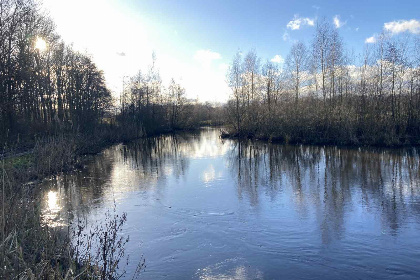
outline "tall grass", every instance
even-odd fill
[[[1,209],[2,213],[0,222],[2,237],[0,241],[0,279],[117,279],[126,274],[121,267],[123,260],[127,261],[125,254],[125,247],[129,239],[120,238],[121,231],[127,219],[126,215],[118,216],[115,211],[107,213],[105,223],[96,225],[81,223],[77,223],[76,227],[69,223],[68,230],[58,227],[51,227],[43,222],[41,212],[42,198],[40,189],[36,181],[48,175],[70,170],[80,163],[81,143],[87,140],[80,136],[67,136],[62,135],[38,139],[31,153],[27,153],[20,156],[6,158],[4,152],[1,161]],[[144,266],[144,260],[138,264],[138,273]],[[84,143],[83,149],[89,149],[89,144]],[[93,230],[86,234],[87,226]],[[85,242],[73,242],[82,238]],[[91,139],[90,145],[98,144]]]

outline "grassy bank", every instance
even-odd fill
[[[353,147],[363,147],[367,146],[387,148],[416,147],[420,146],[420,139],[408,136],[399,136],[391,134],[388,134],[384,131],[379,131],[369,136],[363,135],[358,137],[352,134],[348,130],[347,132],[332,128],[328,129],[305,127],[301,127],[297,125],[290,129],[284,129],[272,132],[264,132],[260,131],[256,132],[245,132],[239,133],[231,128],[226,128],[222,130],[220,135],[222,139],[240,139],[238,140],[248,139],[264,141],[272,143],[287,144],[321,145],[325,145]]]
[[[2,213],[0,223],[2,227],[0,245],[0,279],[74,279],[77,275],[77,279],[117,279],[122,272],[117,269],[119,262],[125,260],[124,248],[127,240],[120,239],[118,234],[126,220],[126,216],[120,217],[116,215],[115,210],[108,213],[105,224],[88,226],[95,229],[87,235],[84,231],[87,225],[80,221],[76,224],[69,225],[64,228],[52,228],[42,222],[41,207],[42,203],[41,190],[38,186],[37,181],[50,175],[68,171],[80,167],[87,155],[99,152],[105,147],[120,141],[127,141],[133,136],[120,130],[113,130],[108,127],[103,127],[90,134],[65,133],[49,136],[39,137],[35,142],[32,148],[24,152],[20,152],[13,156],[13,150],[9,148],[1,160],[1,209]],[[96,250],[91,250],[91,244],[100,244]],[[143,261],[139,265],[139,272],[144,265]]]
[[[239,134],[233,131],[222,130],[219,136],[223,139],[229,139],[246,140],[244,139],[263,141],[270,143],[287,144],[297,145],[301,144],[306,145],[321,145],[345,147],[370,147],[387,148],[420,147],[420,140],[408,140],[405,138],[392,138],[385,136],[374,140],[376,141],[368,141],[371,139],[336,139],[332,137],[323,137],[318,134],[305,136],[292,136],[279,133],[267,135],[268,134]]]

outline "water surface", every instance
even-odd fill
[[[218,129],[204,129],[200,132],[144,139],[125,145],[120,144],[107,149],[90,160],[81,171],[55,177],[43,182],[45,193],[44,218],[52,225],[64,225],[77,216],[83,216],[93,223],[102,221],[106,210],[116,204],[118,212],[126,212],[128,218],[123,234],[131,236],[126,250],[133,262],[126,268],[130,274],[135,268],[135,261],[144,255],[147,266],[140,279],[420,279],[420,180],[419,155],[416,150],[351,149],[331,147],[293,146],[252,142],[241,143],[231,140],[220,140]]]

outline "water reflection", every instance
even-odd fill
[[[250,142],[238,142],[228,155],[229,168],[235,178],[239,199],[246,195],[253,206],[258,205],[260,192],[256,189],[265,187],[264,194],[274,200],[282,192],[287,191],[297,211],[302,217],[306,217],[311,211],[316,214],[324,243],[339,237],[344,229],[345,217],[347,213],[353,211],[355,207],[362,206],[366,211],[377,210],[381,213],[383,225],[395,235],[410,214],[419,217],[420,182],[419,155],[415,149],[407,150],[396,150],[352,149],[329,147],[272,145],[261,143],[255,143]]]
[[[48,226],[53,228],[56,227],[60,227],[65,225],[64,219],[62,213],[61,212],[62,208],[61,205],[61,201],[62,197],[60,197],[57,191],[56,191],[51,190],[46,193],[46,198],[44,202],[45,205],[42,212],[43,217],[42,218],[43,223]]]
[[[49,191],[48,194],[48,207],[51,212],[55,212],[59,211],[60,207],[58,205],[57,196],[57,192],[51,191]]]
[[[168,135],[139,140],[125,145],[116,145],[88,160],[86,165],[79,171],[50,178],[42,183],[43,188],[60,194],[60,198],[66,198],[63,212],[75,212],[79,214],[87,212],[92,208],[99,207],[105,203],[109,206],[115,200],[124,199],[128,193],[138,191],[150,191],[154,189],[164,187],[168,178],[174,178],[178,179],[185,175],[189,167],[190,159],[210,158],[221,157],[231,146],[227,144],[221,144],[218,137],[219,131],[211,129],[193,133],[188,133],[173,135]],[[210,182],[221,174],[215,174],[214,168],[210,165],[208,169],[201,172],[203,181]],[[44,199],[49,200],[48,192]]]
[[[412,149],[401,150],[359,149],[312,146],[290,146],[248,141],[242,142],[219,139],[217,129],[206,129],[199,132],[143,139],[126,145],[117,145],[90,159],[81,171],[56,177],[44,182],[45,194],[45,218],[51,221],[66,221],[75,215],[85,215],[96,221],[101,219],[99,213],[116,202],[121,211],[128,212],[128,232],[136,249],[142,241],[142,251],[149,265],[144,277],[154,279],[172,275],[176,278],[227,279],[241,279],[276,278],[280,266],[285,277],[305,278],[309,275],[334,275],[337,265],[341,261],[340,271],[360,270],[358,277],[364,278],[372,273],[386,279],[390,273],[385,269],[398,267],[403,273],[419,275],[415,261],[419,257],[420,245],[417,240],[417,234],[420,229],[420,171],[418,150]],[[367,272],[366,265],[378,268]],[[244,260],[239,262],[223,260]]]

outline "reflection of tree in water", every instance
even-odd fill
[[[165,135],[151,138],[141,139],[131,143],[121,148],[121,156],[124,163],[148,177],[158,177],[169,173],[177,178],[185,175],[189,166],[190,159],[194,158],[210,156],[218,156],[220,151],[220,147],[212,142],[218,141],[218,135],[219,131],[214,129],[204,129],[195,134],[191,133],[181,133],[173,135]]]
[[[194,156],[205,144],[206,138],[201,135],[209,132],[203,131],[199,134],[189,134],[168,135],[137,140],[126,145],[116,145],[91,158],[82,170],[54,177],[50,180],[43,183],[43,189],[56,192],[62,204],[61,216],[70,211],[74,214],[81,214],[89,212],[91,208],[104,203],[104,199],[110,199],[106,195],[115,192],[122,193],[139,190],[146,190],[163,185],[168,175],[178,178],[185,175],[189,165],[189,157]]]
[[[389,229],[392,234],[396,234],[400,226],[409,215],[415,214],[416,218],[420,218],[420,212],[413,200],[418,199],[420,192],[419,184],[420,180],[419,156],[415,149],[409,150],[341,149],[334,147],[273,145],[257,142],[237,142],[235,147],[228,155],[229,165],[236,178],[239,198],[246,194],[253,206],[259,203],[258,188],[263,187],[265,192],[274,200],[277,193],[284,191],[291,191],[293,202],[299,214],[304,218],[312,208],[315,213],[319,222],[323,242],[328,242],[333,239],[340,238],[344,230],[344,222],[347,212],[352,210],[353,204],[357,204],[368,210],[379,210],[382,215],[383,227]]]
[[[41,189],[45,190],[43,197],[48,198],[52,192],[57,200],[55,203],[60,205],[61,211],[56,214],[60,216],[59,218],[66,223],[72,218],[67,214],[72,213],[72,215],[82,215],[88,213],[92,207],[101,203],[102,201],[105,187],[110,180],[111,173],[113,166],[113,160],[109,150],[90,159],[82,169],[66,174],[57,175],[41,183]]]
[[[115,192],[123,194],[131,191],[148,190],[143,194],[149,196],[158,195],[166,183],[168,176],[179,178],[186,174],[189,167],[190,159],[201,157],[220,157],[226,150],[229,167],[236,180],[238,197],[249,199],[251,205],[258,206],[262,192],[274,202],[279,194],[286,193],[290,197],[297,212],[303,219],[312,214],[316,216],[324,243],[340,237],[344,231],[346,215],[357,206],[369,212],[374,211],[381,213],[383,229],[395,235],[408,218],[420,219],[420,208],[418,204],[420,193],[420,177],[419,154],[415,149],[405,150],[341,149],[330,147],[276,145],[257,142],[238,142],[228,140],[220,145],[217,139],[217,130],[199,132],[201,134],[169,135],[139,140],[126,145],[117,145],[92,158],[82,170],[71,174],[58,176],[49,181],[44,182],[44,189],[57,191],[59,197],[67,197],[61,203],[62,208],[69,211],[86,212],[98,205],[102,204]],[[60,211],[63,219],[66,211]]]
[[[139,140],[122,147],[121,151],[124,161],[131,166],[131,168],[137,169],[146,176],[153,176],[158,177],[169,171],[177,178],[185,174],[188,167],[188,156],[190,152],[191,142],[193,138],[180,135],[168,135],[158,137],[142,139]],[[169,165],[173,170],[165,170]]]
[[[265,168],[260,168],[260,164],[265,164],[263,157],[265,153],[265,146],[261,145],[255,146],[250,142],[235,142],[234,148],[228,153],[229,163],[231,168],[237,176],[237,186],[238,196],[241,200],[243,196],[243,191],[248,196],[252,205],[258,205],[258,193],[257,188],[260,186],[268,186],[266,181],[267,177],[265,173],[261,174],[259,173],[265,171]]]
[[[254,204],[258,204],[258,196],[257,187],[265,187],[265,192],[274,200],[278,194],[286,184],[290,184],[293,188],[297,200],[304,200],[303,193],[302,177],[307,174],[301,174],[310,170],[310,176],[315,178],[314,170],[308,168],[308,166],[313,166],[319,159],[319,153],[314,152],[310,147],[300,151],[293,146],[275,145],[271,145],[255,142],[238,142],[230,152],[228,156],[229,166],[237,178],[238,192],[241,198],[244,192],[249,195],[250,201]]]

